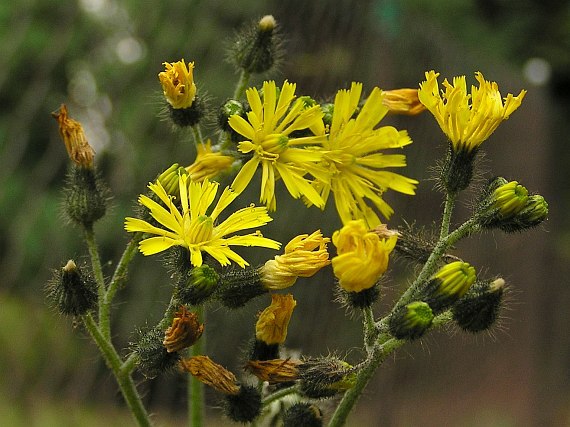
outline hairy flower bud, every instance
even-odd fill
[[[239,308],[243,306],[252,299],[269,291],[262,285],[259,268],[247,266],[243,269],[224,269],[220,274],[220,283],[215,295],[225,307],[232,308]]]
[[[420,299],[429,304],[434,314],[439,314],[453,304],[467,292],[476,279],[476,273],[474,267],[467,263],[458,261],[447,264],[441,268],[425,286],[420,293]]]
[[[179,301],[185,304],[194,305],[198,305],[208,300],[216,290],[218,286],[220,278],[219,274],[211,267],[207,264],[203,264],[199,267],[195,267],[186,274],[179,274],[179,278],[177,282],[176,295]]]
[[[224,396],[223,408],[225,413],[228,418],[236,422],[243,423],[249,423],[259,416],[261,412],[262,404],[261,395],[257,388],[252,386],[242,385],[237,394],[229,394]]]
[[[64,208],[68,217],[73,223],[86,227],[91,227],[94,223],[105,215],[107,208],[108,195],[109,191],[99,176],[95,168],[85,168],[73,165],[68,173],[67,180],[64,190]]]
[[[306,359],[299,367],[300,391],[309,398],[326,398],[331,397],[340,392],[346,391],[354,385],[356,378],[356,373],[354,368],[346,362],[333,356],[329,357]]]
[[[395,338],[404,340],[414,340],[422,337],[431,325],[434,317],[432,310],[427,303],[419,301],[415,301],[404,306],[397,308],[390,316],[388,325],[390,332]]]
[[[169,352],[163,343],[164,339],[164,331],[157,326],[145,332],[140,332],[138,341],[131,345],[132,350],[138,355],[138,368],[146,378],[154,378],[161,374],[172,371],[180,360],[180,356],[178,352]]]
[[[69,260],[63,268],[59,269],[54,272],[54,278],[47,284],[47,294],[48,298],[57,308],[60,313],[65,315],[80,316],[96,308],[98,296],[95,282],[91,276],[82,271],[73,260]]]
[[[157,177],[157,182],[159,182],[165,190],[167,194],[172,196],[179,197],[179,174],[187,174],[186,169],[178,164],[179,163],[175,163],[163,172]]]
[[[302,402],[298,402],[286,410],[283,416],[283,427],[321,427],[323,424],[323,416],[322,412],[318,406],[312,403]]]
[[[280,47],[281,43],[280,39],[276,33],[276,28],[277,24],[272,15],[266,15],[257,23],[246,28],[238,36],[231,52],[231,56],[237,67],[249,73],[262,73],[270,70],[275,63],[279,60],[282,55]]]
[[[489,329],[495,322],[498,316],[502,301],[505,288],[505,282],[501,277],[492,281],[483,281],[474,283],[469,290],[452,308],[453,318],[459,327],[467,332],[476,333]]]

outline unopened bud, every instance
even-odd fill
[[[56,306],[60,313],[65,315],[80,316],[96,308],[98,296],[95,282],[91,276],[80,269],[73,260],[69,260],[63,268],[55,271],[54,278],[48,283],[47,290],[49,300]]]
[[[109,191],[100,178],[95,168],[85,168],[73,165],[68,173],[67,180],[64,190],[65,199],[64,204],[65,211],[72,222],[85,227],[90,227],[96,221],[104,216],[106,212],[108,195]]]
[[[163,343],[164,339],[164,331],[156,327],[145,332],[141,332],[138,341],[132,345],[132,349],[138,356],[138,368],[146,378],[154,378],[161,374],[172,371],[180,360],[180,356],[178,352],[169,352]]]
[[[305,402],[298,402],[285,411],[283,418],[283,427],[321,427],[323,424],[323,416],[322,412],[318,406],[314,404]]]
[[[203,264],[199,267],[196,267],[186,274],[181,274],[177,284],[176,293],[177,298],[184,304],[194,305],[198,305],[208,300],[217,288],[220,278],[217,272],[207,264]]]
[[[452,305],[467,292],[476,279],[476,271],[470,264],[459,261],[447,264],[441,268],[427,284],[420,294],[420,299],[429,304],[434,314],[438,314]]]
[[[465,331],[473,333],[477,333],[489,329],[495,322],[498,316],[502,301],[505,288],[505,282],[501,277],[492,281],[488,281],[476,282],[462,298],[452,308],[453,318],[459,327]]]
[[[403,340],[414,340],[422,337],[431,325],[434,317],[432,310],[426,302],[416,301],[398,308],[390,315],[389,322],[389,328],[390,332],[395,338]]]

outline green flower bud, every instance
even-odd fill
[[[496,322],[501,305],[505,287],[505,281],[499,278],[493,281],[476,282],[469,290],[452,308],[453,318],[461,329],[467,332],[476,333],[489,329]]]
[[[536,226],[543,222],[548,217],[548,204],[542,196],[538,195],[531,195],[528,199],[526,204],[521,211],[509,220],[499,225],[500,229],[506,232],[523,231]]]
[[[507,182],[503,177],[497,177],[490,181],[483,193],[478,209],[479,223],[486,228],[501,228],[502,224],[506,223],[525,207],[528,201],[528,193],[527,189],[516,181]]]
[[[390,332],[395,338],[403,340],[414,340],[420,338],[428,330],[432,323],[434,317],[431,307],[426,303],[419,300],[398,308],[390,316],[388,325]]]
[[[356,369],[344,361],[335,357],[319,358],[305,359],[298,367],[299,371],[300,387],[301,393],[310,398],[328,398],[333,396],[338,393],[343,392],[354,386],[356,379]]]
[[[323,424],[323,415],[319,407],[314,404],[303,402],[298,402],[290,407],[283,415],[283,427],[321,427]]]
[[[237,394],[228,394],[224,396],[224,412],[232,421],[243,423],[251,423],[261,412],[262,403],[261,400],[261,395],[255,387],[242,385]]]
[[[248,266],[243,269],[230,268],[232,269],[224,269],[220,274],[220,283],[215,295],[225,307],[232,308],[239,308],[243,306],[252,299],[269,291],[262,285],[259,268]]]
[[[203,264],[199,267],[195,267],[187,274],[181,274],[177,282],[176,295],[180,302],[184,304],[194,305],[198,305],[208,300],[217,288],[220,278],[218,274],[213,268],[206,264]]]
[[[243,103],[237,100],[233,99],[228,99],[221,105],[218,111],[218,124],[223,131],[230,132],[235,132],[228,123],[229,118],[234,115],[237,115],[245,119],[246,109]]]
[[[330,103],[323,103],[325,104],[321,104],[321,109],[324,114],[323,119],[325,126],[329,126],[329,128],[332,124],[333,115],[334,111],[334,104]]]
[[[476,279],[476,270],[469,264],[461,261],[457,261],[444,265],[426,285],[420,293],[419,299],[429,304],[434,314],[439,314],[453,304],[467,292]]]
[[[138,355],[138,368],[146,378],[155,378],[160,374],[172,371],[180,360],[180,356],[178,352],[168,352],[163,342],[165,338],[165,331],[155,327],[145,332],[139,332],[139,337],[136,343],[131,344],[132,351]]]
[[[64,187],[65,203],[65,211],[72,222],[85,227],[91,227],[93,223],[104,216],[106,212],[108,195],[109,191],[104,184],[96,170],[95,165],[91,168],[85,168],[73,164],[68,172],[66,186]]]
[[[78,316],[85,314],[97,307],[98,296],[96,283],[90,275],[85,273],[77,266],[73,260],[69,260],[64,267],[54,272],[54,278],[48,283],[47,288],[48,299],[51,301],[61,314],[67,315]]]
[[[250,73],[262,73],[271,69],[275,63],[279,61],[282,55],[280,39],[276,33],[276,22],[272,15],[266,15],[258,22],[245,28],[238,36],[235,42],[233,49],[230,54],[233,61],[238,68]]]
[[[180,166],[177,162],[163,172],[158,176],[157,180],[162,186],[168,194],[177,197],[179,196],[179,178],[178,180],[180,174],[188,174],[185,168]]]
[[[167,103],[168,115],[174,124],[180,127],[196,126],[206,114],[207,106],[203,98],[203,97],[196,95],[191,105],[187,108],[175,108],[171,105]]]
[[[467,188],[472,181],[474,168],[474,163],[478,152],[478,148],[474,148],[470,150],[455,150],[453,145],[450,142],[447,156],[442,166],[440,179],[443,188],[445,188],[448,193],[455,194]]]

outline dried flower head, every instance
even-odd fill
[[[52,115],[57,121],[59,125],[59,131],[64,143],[70,159],[79,166],[90,169],[93,168],[94,155],[94,151],[88,142],[81,124],[76,120],[69,118],[67,108],[63,103],[57,112],[52,113]]]
[[[222,366],[214,362],[207,356],[195,356],[188,359],[185,359],[180,362],[180,366],[182,370],[189,373],[201,382],[224,394],[231,395],[237,395],[240,391],[240,387],[234,374],[226,369]]]
[[[187,311],[186,307],[182,306],[176,313],[171,325],[166,331],[163,343],[169,353],[178,351],[191,346],[201,337],[204,329],[204,325],[200,323],[196,314]]]

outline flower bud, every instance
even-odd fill
[[[476,278],[476,270],[469,264],[461,261],[458,261],[447,264],[439,270],[420,293],[420,299],[429,304],[434,314],[438,314],[448,308],[466,293],[474,282]]]
[[[503,223],[507,222],[523,209],[528,200],[528,193],[527,189],[516,181],[507,181],[501,177],[496,177],[490,181],[483,193],[482,199],[479,205],[479,221],[482,226],[486,228],[500,228]]]
[[[175,315],[170,326],[165,332],[163,344],[169,353],[170,353],[182,350],[191,346],[201,337],[205,326],[198,321],[198,316],[194,313],[188,312],[184,306],[181,306],[180,310]]]
[[[390,332],[395,338],[403,340],[414,340],[422,337],[431,325],[434,317],[432,310],[427,303],[420,301],[415,301],[404,306],[397,308],[390,316],[388,325]]]
[[[324,125],[330,127],[332,124],[333,115],[334,111],[334,104],[332,103],[324,103],[320,105],[320,106],[323,113],[323,121]]]
[[[231,116],[236,115],[243,118],[246,118],[246,107],[243,103],[238,100],[234,99],[227,99],[220,107],[218,111],[218,124],[223,131],[235,134],[235,140],[232,136],[232,141],[237,142],[238,139],[242,139],[243,137],[236,133],[233,128],[229,125],[228,121]]]
[[[502,301],[505,288],[505,282],[501,277],[492,281],[486,281],[476,282],[463,297],[459,299],[452,309],[453,317],[459,327],[467,332],[476,333],[489,329],[495,322],[498,316]]]
[[[281,42],[275,30],[277,24],[272,15],[266,15],[257,23],[244,29],[238,36],[232,51],[231,56],[237,67],[249,73],[262,73],[270,70],[275,63],[279,60],[282,55],[280,47]]]
[[[207,264],[203,263],[200,267],[195,267],[186,274],[180,274],[176,289],[176,295],[179,301],[184,304],[195,305],[201,304],[209,299],[212,294],[216,291],[220,278],[217,272]]]
[[[346,391],[354,385],[356,378],[356,373],[354,368],[346,362],[335,357],[307,359],[299,366],[300,390],[305,396],[312,398],[326,398],[331,397],[340,392]]]
[[[312,403],[298,402],[286,410],[283,416],[283,427],[321,427],[323,424],[323,415],[319,407]]]
[[[387,107],[392,114],[415,115],[422,113],[427,108],[420,102],[417,89],[405,88],[400,89],[383,91],[383,96],[382,101],[383,105]]]
[[[237,394],[229,394],[224,397],[224,413],[233,421],[241,423],[251,423],[256,417],[260,415],[262,406],[261,393],[253,386],[242,385]]]
[[[252,299],[269,291],[262,285],[259,268],[248,266],[242,269],[224,269],[220,274],[220,284],[216,292],[216,296],[225,307],[232,308],[239,308],[243,306]]]
[[[548,204],[541,195],[531,195],[528,199],[526,204],[520,212],[519,212],[509,220],[504,222],[499,225],[500,230],[507,232],[523,231],[541,224],[548,217]]]
[[[183,58],[182,60],[172,63],[164,62],[165,70],[159,73],[158,75],[167,103],[174,109],[187,109],[192,106],[196,95],[196,86],[194,82],[193,75],[194,63],[190,61],[187,65]]]
[[[92,277],[84,272],[77,266],[73,260],[69,260],[64,267],[54,272],[54,278],[48,283],[47,288],[48,299],[55,305],[60,313],[65,315],[80,316],[96,308],[98,298],[96,284]]]
[[[172,196],[179,197],[179,178],[180,174],[188,174],[185,168],[180,166],[177,162],[163,172],[158,176],[157,180],[162,186],[165,190],[167,194]]]
[[[131,345],[132,349],[138,356],[138,368],[146,378],[154,378],[161,374],[172,371],[180,360],[180,356],[178,352],[169,352],[163,343],[164,339],[164,331],[157,327],[155,327],[145,332],[140,331],[138,341]]]

